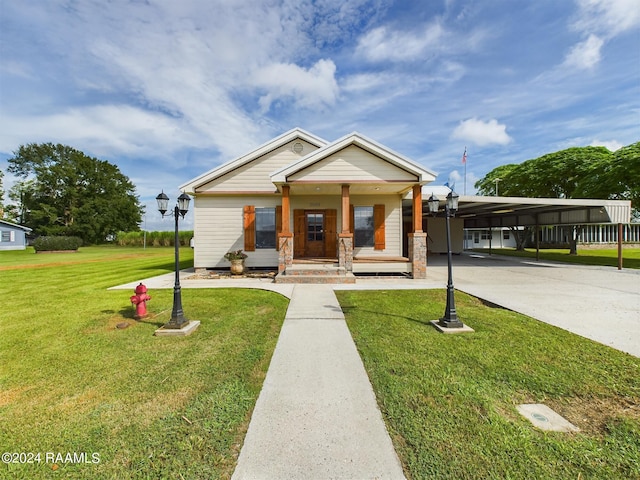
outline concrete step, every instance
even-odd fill
[[[330,276],[341,275],[346,275],[346,270],[334,264],[294,264],[287,267],[285,271],[285,275],[290,276],[319,276],[326,275]]]
[[[352,284],[356,283],[356,277],[351,273],[336,275],[337,274],[331,275],[325,273],[317,275],[313,274],[288,274],[285,272],[277,275],[274,279],[275,283],[298,284],[304,283],[305,284]]]

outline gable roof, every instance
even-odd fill
[[[1,224],[18,229],[20,229],[26,232],[31,232],[32,230],[31,228],[3,220],[0,219],[0,224]]]
[[[433,171],[428,170],[398,153],[372,140],[357,132],[353,132],[331,143],[325,145],[295,162],[271,174],[271,181],[274,183],[286,183],[290,177],[303,170],[352,145],[356,146],[374,155],[391,164],[416,176],[419,183],[427,183],[435,180],[436,175]]]
[[[231,161],[227,162],[204,173],[181,185],[178,189],[192,193],[199,187],[231,171],[249,163],[254,160],[284,145],[297,139],[305,141],[319,148],[326,145],[327,141],[304,130],[299,128],[295,128],[265,143],[248,153]]]

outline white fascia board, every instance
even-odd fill
[[[286,183],[288,176],[292,175],[325,158],[343,149],[350,145],[356,145],[393,164],[419,177],[419,182],[431,182],[435,180],[436,174],[398,153],[356,132],[353,132],[311,153],[297,161],[271,174],[271,179],[273,183]]]
[[[0,219],[0,224],[2,224],[15,228],[20,229],[26,232],[31,232],[32,230],[31,228],[17,224],[4,220]]]
[[[240,157],[225,163],[206,172],[181,185],[179,189],[188,193],[194,193],[197,188],[267,153],[297,138],[299,138],[320,148],[326,145],[327,141],[300,128],[295,128],[261,145],[252,151]]]

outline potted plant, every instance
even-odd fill
[[[235,251],[230,251],[225,254],[224,258],[230,261],[231,265],[230,270],[232,274],[238,275],[244,273],[244,260],[249,256],[241,250],[237,250]]]

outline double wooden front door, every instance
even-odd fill
[[[335,258],[337,254],[337,233],[336,229],[337,223],[337,211],[333,209],[296,210],[294,212],[294,257],[326,257]]]

